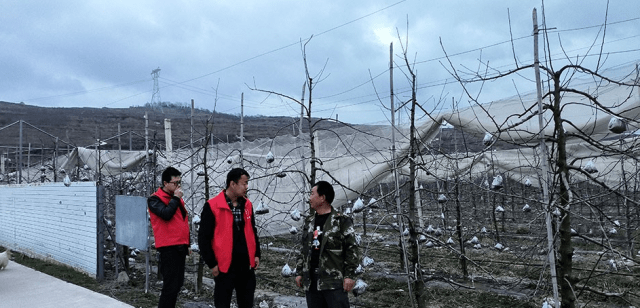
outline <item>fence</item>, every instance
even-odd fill
[[[0,245],[33,257],[55,261],[72,267],[88,274],[93,277],[101,278],[103,274],[102,260],[102,236],[101,227],[102,211],[99,199],[101,189],[93,182],[74,182],[68,187],[60,182],[40,184],[4,185],[0,186],[0,222]]]

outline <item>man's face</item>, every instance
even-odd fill
[[[177,188],[181,186],[181,176],[173,176],[170,182],[164,182],[164,187],[166,192],[170,194],[173,194]]]
[[[231,181],[229,189],[237,196],[240,196],[245,197],[248,189],[248,183],[249,179],[246,175],[242,175],[238,182]]]
[[[317,186],[313,186],[309,199],[309,203],[311,208],[315,210],[317,210],[322,204],[326,197],[318,195],[317,190]]]

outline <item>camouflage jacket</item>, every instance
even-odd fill
[[[356,242],[355,232],[352,219],[339,213],[332,207],[330,214],[322,228],[323,232],[320,248],[318,290],[325,290],[342,289],[343,285],[343,281],[345,277],[353,279],[356,275],[355,271],[359,264],[360,260],[360,250]],[[301,253],[298,257],[296,267],[296,272],[301,275],[305,291],[309,289],[310,283],[310,275],[309,271],[313,238],[315,215],[310,215],[304,221],[301,245]]]

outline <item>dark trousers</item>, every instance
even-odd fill
[[[343,289],[319,291],[310,289],[310,290],[306,292],[306,300],[308,308],[348,308],[349,304],[348,293],[343,290]]]
[[[310,279],[311,283],[309,289],[306,293],[306,300],[308,308],[349,308],[349,304],[348,293],[343,290],[342,288],[334,290],[329,290],[317,291],[317,285],[318,269],[310,271]]]
[[[233,291],[235,288],[238,308],[248,308],[253,307],[255,289],[256,287],[256,279],[254,270],[250,270],[246,271],[232,271],[228,273],[221,273],[215,278],[214,303],[216,308],[226,308],[230,307]]]
[[[175,308],[178,294],[184,282],[185,260],[187,253],[186,247],[178,246],[168,246],[159,248],[158,250],[160,254],[159,266],[159,270],[163,278],[163,285],[159,301],[158,308]]]

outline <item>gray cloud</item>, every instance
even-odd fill
[[[532,62],[532,9],[537,6],[539,24],[543,23],[541,3],[537,1],[363,1],[192,1],[158,3],[154,1],[18,1],[5,1],[0,14],[0,37],[4,46],[0,51],[0,100],[48,106],[126,107],[150,102],[153,83],[150,72],[159,66],[162,101],[187,103],[193,98],[199,107],[212,109],[216,98],[218,112],[240,113],[240,95],[245,94],[245,114],[298,116],[299,108],[295,103],[248,89],[247,85],[299,98],[305,77],[300,41],[313,36],[307,46],[307,64],[312,76],[318,83],[313,92],[315,116],[336,117],[352,123],[377,123],[389,117],[381,104],[388,104],[389,82],[388,68],[389,45],[393,40],[396,65],[402,65],[401,46],[396,34],[409,40],[408,56],[418,75],[419,101],[432,109],[443,97],[448,101],[437,108],[450,108],[452,98],[463,103],[468,102],[445,68],[450,69],[440,44],[441,40],[456,70],[471,72],[479,68],[479,59],[497,69],[506,70],[514,67],[514,56],[511,43],[506,43],[513,35],[515,56],[522,65]],[[596,26],[604,23],[607,2],[603,0],[581,1],[545,1],[546,27],[556,29],[548,36],[552,56],[559,65],[566,63],[560,44],[571,58],[599,52],[603,29]],[[608,24],[603,52],[609,53],[604,68],[640,59],[639,44],[640,12],[633,1],[611,0],[609,6]],[[513,83],[517,83],[519,92],[536,89],[527,79],[514,81],[509,78],[503,82],[484,84],[480,101],[514,95]],[[400,101],[408,99],[408,82],[399,67],[395,72],[394,85]],[[583,64],[595,66],[597,57],[588,57]]]

